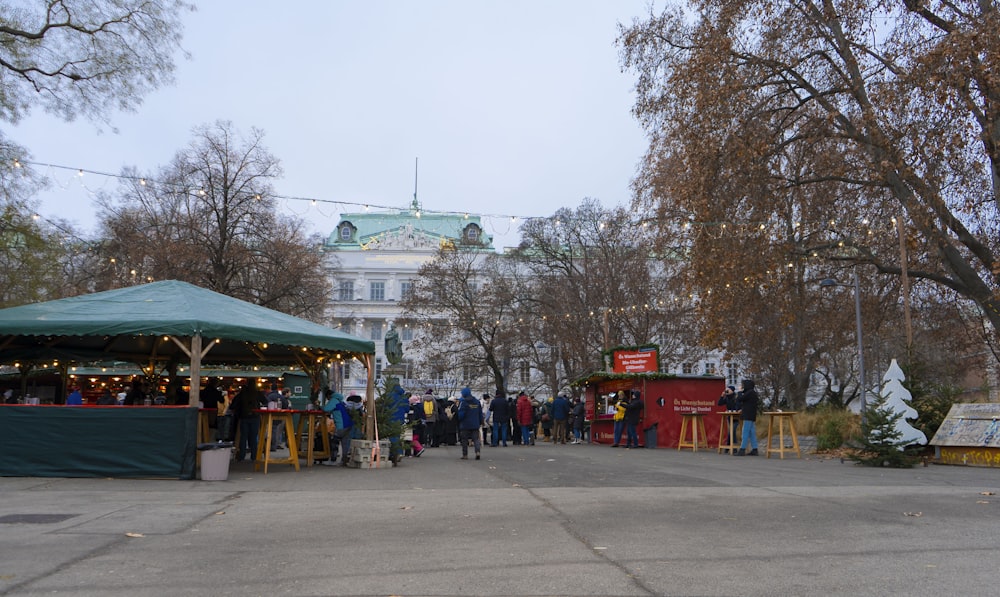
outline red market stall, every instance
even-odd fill
[[[621,392],[627,395],[634,391],[639,391],[644,403],[643,417],[639,425],[639,440],[645,448],[646,438],[655,435],[646,431],[655,428],[656,445],[651,447],[668,448],[678,448],[683,413],[702,413],[709,447],[717,448],[721,421],[719,413],[726,409],[716,404],[718,399],[725,389],[725,378],[713,376],[689,376],[654,373],[613,373],[599,372],[583,380],[586,411],[586,417],[590,424],[592,443],[612,445],[613,441],[613,406],[615,397]]]

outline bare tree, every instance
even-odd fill
[[[528,274],[525,278],[526,295],[521,304],[522,336],[532,340],[528,345],[544,348],[532,351],[535,368],[549,373],[553,391],[582,376],[602,368],[601,352],[615,346],[660,344],[661,358],[669,362],[677,357],[684,346],[698,346],[690,334],[691,301],[680,297],[673,279],[674,255],[656,255],[650,231],[623,209],[605,210],[594,200],[585,200],[576,210],[562,209],[550,217],[531,220],[522,227],[522,243],[513,256]]]
[[[50,0],[41,2],[7,2],[0,5],[0,121],[17,123],[37,107],[69,121],[79,116],[106,124],[113,110],[135,110],[145,94],[172,81],[175,51],[180,47],[182,11],[193,7],[175,0]],[[81,270],[91,256],[89,244],[64,222],[43,222],[32,217],[34,206],[28,198],[46,183],[30,169],[29,150],[12,143],[0,130],[0,263],[1,304],[9,305],[57,298],[87,290],[90,282]]]
[[[181,13],[194,7],[177,0],[49,0],[42,2],[4,3],[0,8],[0,68],[4,73],[0,98],[0,119],[16,123],[34,107],[40,107],[67,120],[80,116],[105,122],[112,110],[133,110],[139,105],[144,94],[173,81],[174,53],[181,46]]]
[[[245,138],[226,121],[196,129],[194,141],[155,176],[143,177],[134,172],[123,173],[125,184],[119,197],[102,197],[103,237],[100,246],[103,286],[111,286],[163,279],[184,280],[220,293],[321,322],[330,291],[317,238],[308,238],[302,221],[277,216],[272,195],[272,181],[281,175],[280,163],[262,144],[263,132],[254,130]]]
[[[662,236],[682,234],[691,256],[690,288],[704,300],[710,290],[718,300],[704,305],[706,321],[732,321],[713,308],[734,301],[751,314],[753,333],[782,329],[804,317],[812,322],[818,279],[836,275],[843,263],[859,268],[865,290],[878,294],[866,304],[865,325],[878,324],[878,304],[896,301],[901,263],[895,221],[902,219],[909,277],[943,287],[976,306],[991,325],[994,345],[1000,333],[1000,218],[996,207],[1000,189],[1000,110],[997,81],[1000,16],[996,2],[965,1],[837,4],[813,1],[747,3],[723,0],[697,4],[701,11],[672,7],[621,29],[622,63],[638,75],[636,113],[652,139],[636,184],[636,204],[650,213]],[[814,355],[811,342],[785,338],[787,355]],[[799,378],[809,369],[807,363],[789,368]],[[769,309],[776,315],[770,320],[760,318]],[[781,327],[763,328],[765,320]]]
[[[418,331],[412,345],[414,354],[424,354],[424,361],[417,367],[444,375],[450,370],[455,377],[463,367],[488,372],[496,389],[506,391],[510,363],[522,360],[516,330],[517,302],[520,296],[515,281],[512,261],[494,253],[443,247],[435,259],[421,267],[413,290],[401,303],[404,310],[402,320],[414,325]]]

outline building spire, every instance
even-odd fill
[[[417,192],[418,188],[418,171],[419,159],[418,156],[415,160],[415,167],[414,188],[413,201],[411,207],[412,211],[420,211],[420,204],[418,200],[418,196]]]

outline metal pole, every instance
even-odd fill
[[[856,265],[853,272],[856,315],[856,333],[858,346],[859,376],[861,419],[863,426],[866,422],[866,407],[865,370],[863,348],[860,283]]]
[[[905,233],[903,225],[902,217],[897,219],[897,226],[900,248],[901,278],[902,285],[901,290],[903,298],[904,316],[906,338],[907,362],[910,361],[912,350],[913,338],[910,309],[909,287]]]

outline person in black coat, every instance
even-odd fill
[[[736,412],[740,410],[740,405],[734,386],[728,386],[718,400],[717,404],[724,407],[727,412]],[[738,424],[734,424],[730,430],[730,437],[729,444],[734,445],[738,436]],[[735,454],[735,449],[730,449],[731,453]],[[729,419],[733,421],[735,417]]]
[[[573,435],[574,437],[572,444],[579,444],[583,443],[583,432],[585,420],[585,406],[580,397],[575,397],[573,403],[573,407],[571,412],[573,424],[572,422]]]
[[[742,438],[740,448],[736,455],[741,456],[748,455],[746,451],[748,442],[751,448],[749,455],[754,456],[759,454],[755,421],[757,417],[758,403],[758,394],[755,389],[755,382],[751,380],[744,380],[741,384],[738,399],[741,413],[742,431]]]
[[[236,417],[240,435],[236,461],[241,462],[249,455],[250,461],[254,461],[256,457],[260,427],[260,416],[255,411],[264,407],[267,403],[264,393],[257,389],[256,379],[250,378],[230,404],[230,409]]]
[[[638,426],[644,410],[644,405],[640,392],[633,392],[631,399],[626,407],[624,420],[626,429],[626,449],[631,448],[639,448],[638,430]]]
[[[497,390],[494,399],[490,401],[489,408],[492,414],[492,423],[491,446],[496,447],[502,442],[502,447],[507,447],[509,425],[510,421],[510,412],[508,408],[509,404],[505,393],[501,390]]]

